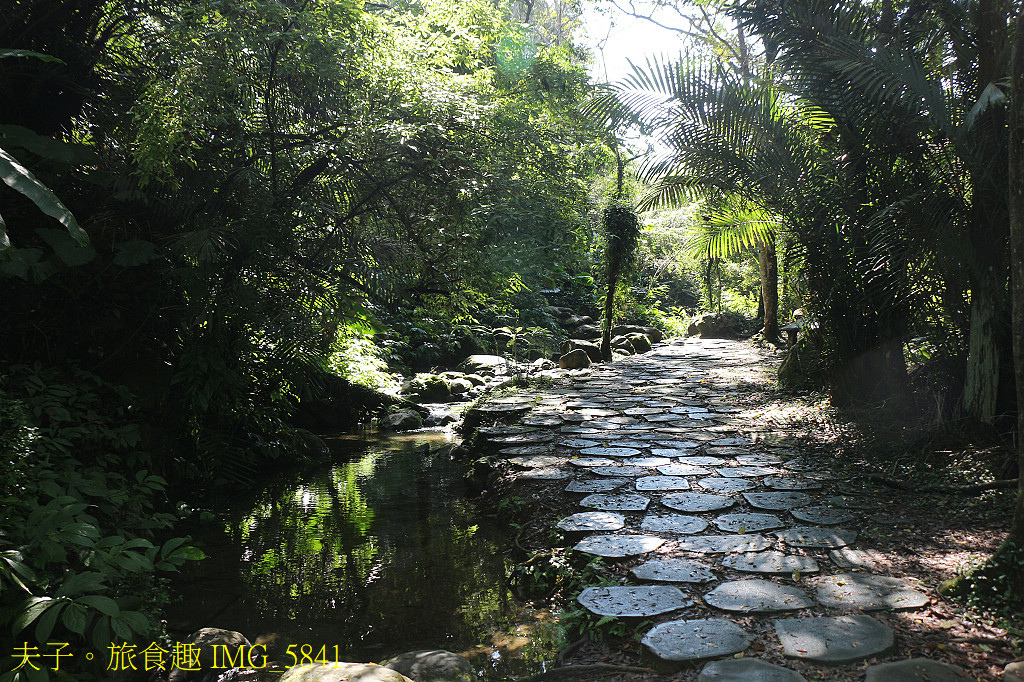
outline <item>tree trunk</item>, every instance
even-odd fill
[[[759,271],[761,283],[761,299],[764,309],[763,335],[766,340],[773,341],[779,336],[778,311],[779,300],[778,287],[778,267],[777,256],[773,240],[759,243],[758,250]]]
[[[1013,353],[1015,368],[1017,404],[1017,451],[1020,472],[1017,497],[1012,527],[1008,541],[1024,548],[1024,8],[1016,16],[1016,28],[1011,60],[1011,87],[1009,133],[1009,205],[1012,264],[1012,281]]]
[[[999,313],[997,303],[998,297],[990,281],[985,285],[978,282],[972,289],[968,359],[963,401],[964,413],[983,423],[992,424],[996,418],[999,388],[1000,353],[997,330]]]
[[[612,319],[614,304],[615,290],[617,286],[617,280],[613,277],[608,283],[608,288],[606,293],[602,334],[601,353],[602,357],[606,362],[612,359],[610,344],[610,332],[612,325]]]

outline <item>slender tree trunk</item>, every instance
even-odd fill
[[[778,312],[779,299],[778,286],[778,264],[774,241],[770,240],[759,244],[758,249],[759,272],[761,283],[761,300],[764,308],[763,333],[765,339],[771,341],[776,339],[779,335]]]
[[[1011,87],[1009,133],[1009,205],[1012,263],[1012,285],[1013,351],[1016,381],[1017,409],[1017,450],[1020,473],[1017,499],[1009,541],[1019,546],[1024,546],[1024,7],[1016,16],[1016,28],[1011,60]]]
[[[612,320],[614,305],[615,290],[617,286],[617,280],[613,279],[608,282],[608,286],[605,299],[601,349],[602,358],[606,361],[610,361],[612,357],[610,345],[610,332],[612,325]]]

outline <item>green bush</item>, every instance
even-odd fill
[[[185,560],[202,558],[202,552],[188,545],[188,538],[156,539],[171,530],[175,517],[156,508],[167,482],[153,472],[149,455],[137,449],[142,435],[127,413],[128,395],[83,371],[64,377],[43,368],[19,366],[0,380],[0,504],[5,516],[0,533],[0,615],[2,619],[0,646],[7,657],[0,662],[0,682],[46,680],[53,662],[46,658],[27,664],[15,652],[53,650],[52,642],[66,643],[73,649],[100,652],[93,664],[98,666],[112,644],[160,636],[156,598],[161,592],[157,572],[176,570]],[[61,661],[61,672],[69,668],[83,677],[96,670],[80,655]]]

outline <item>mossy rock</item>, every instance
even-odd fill
[[[402,394],[417,402],[445,402],[451,398],[451,387],[445,378],[435,374],[418,374],[403,384],[402,389]]]

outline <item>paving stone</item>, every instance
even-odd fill
[[[529,445],[527,446],[516,446],[506,447],[499,450],[499,454],[505,456],[538,455],[548,454],[552,452],[552,448],[547,445]]]
[[[857,531],[841,529],[831,529],[808,526],[799,526],[783,531],[778,531],[774,533],[787,544],[794,547],[817,548],[834,548],[843,547],[854,542],[857,536]]]
[[[696,484],[707,490],[717,493],[734,493],[754,488],[756,484],[746,479],[740,478],[724,478],[711,477],[698,480]]]
[[[710,456],[686,456],[678,458],[678,462],[698,466],[713,467],[725,465],[727,460],[718,457]]]
[[[646,476],[635,479],[635,485],[637,490],[650,491],[680,490],[690,490],[689,482],[684,478],[677,476],[653,475],[651,476]]]
[[[597,475],[604,476],[623,477],[621,476],[632,477],[638,477],[650,474],[650,469],[643,467],[624,465],[619,465],[615,466],[602,466],[589,468],[589,471]]]
[[[774,490],[780,490],[784,491],[793,490],[816,490],[822,488],[822,483],[805,478],[773,476],[762,479],[762,484]]]
[[[537,455],[533,456],[522,456],[510,458],[508,461],[515,466],[525,468],[558,467],[568,462],[566,458],[547,455]]]
[[[641,641],[656,656],[665,661],[684,661],[729,656],[746,650],[752,642],[752,636],[735,624],[723,619],[700,619],[671,621],[659,624],[650,630]]]
[[[682,440],[678,441],[668,440],[659,440],[661,439],[653,441],[658,445],[675,453],[674,455],[670,455],[666,454],[666,456],[681,456],[680,450],[685,452],[690,451],[700,446],[700,442]]]
[[[977,680],[960,667],[941,662],[923,658],[915,658],[906,660],[874,665],[867,668],[865,682],[969,682]]]
[[[817,525],[833,525],[847,522],[854,519],[854,515],[845,510],[827,506],[811,506],[791,510],[792,516],[800,521]]]
[[[558,442],[557,444],[566,447],[577,449],[596,447],[602,446],[602,442],[597,440],[584,439],[580,438],[569,438]]]
[[[743,572],[777,575],[790,575],[796,572],[802,574],[816,573],[820,570],[817,562],[809,557],[789,555],[776,551],[748,553],[727,556],[722,561],[723,566]]]
[[[694,534],[704,531],[708,526],[708,522],[698,517],[676,514],[660,515],[648,514],[644,519],[641,525],[641,530],[653,533]]]
[[[808,494],[796,491],[774,491],[766,492],[743,493],[743,496],[751,506],[761,509],[781,511],[809,505],[814,499]]]
[[[655,586],[630,586],[588,587],[576,598],[579,603],[596,615],[616,617],[648,617],[665,613],[690,606],[694,603],[678,587],[663,585]]]
[[[680,551],[699,553],[730,553],[755,552],[768,548],[772,543],[768,538],[755,534],[731,534],[729,535],[708,535],[689,537],[679,540],[677,546]]]
[[[608,477],[609,478],[580,480],[569,483],[564,490],[571,493],[594,493],[609,492],[624,485],[633,479]]]
[[[776,529],[786,525],[781,519],[774,515],[757,513],[735,513],[722,515],[715,518],[713,522],[718,528],[724,531],[742,533]]]
[[[662,457],[633,457],[622,460],[623,464],[638,466],[648,467],[652,468],[669,465],[671,461],[670,459]]]
[[[617,457],[615,458],[636,456],[641,454],[640,450],[633,448],[629,448],[609,446],[608,447],[601,446],[597,447],[591,447],[580,450],[580,455],[607,457]]]
[[[548,432],[531,432],[533,433],[514,434],[495,436],[488,438],[489,442],[499,444],[521,444],[525,445],[552,442],[555,438],[555,434]]]
[[[830,559],[838,566],[845,569],[852,569],[875,570],[883,561],[881,555],[871,550],[859,550],[846,547],[832,550],[829,554]]]
[[[556,525],[561,530],[570,532],[589,531],[612,531],[622,529],[626,523],[623,515],[609,512],[594,511],[592,512],[581,512],[573,514],[560,520]]]
[[[758,466],[738,466],[734,467],[725,467],[717,468],[716,471],[720,476],[732,478],[743,477],[756,477],[765,476],[778,473],[778,469]]]
[[[806,682],[806,678],[795,671],[760,660],[747,658],[716,661],[707,664],[701,671],[696,682]]]
[[[832,665],[848,664],[888,652],[894,646],[894,633],[889,627],[866,615],[778,619],[773,621],[775,631],[783,647],[785,657],[796,658]]]
[[[596,493],[587,496],[580,501],[580,505],[606,511],[644,511],[650,503],[650,499],[642,495],[629,493],[615,494]]]
[[[818,601],[824,606],[835,608],[855,608],[863,610],[881,610],[885,609],[902,610],[921,608],[929,602],[929,597],[913,587],[907,579],[859,573],[847,573],[838,575],[817,577],[814,582],[817,588]]]
[[[710,565],[697,560],[675,557],[660,557],[646,561],[630,570],[636,578],[643,580],[695,583],[707,582],[717,578]]]
[[[602,466],[617,466],[618,462],[612,459],[600,457],[576,457],[568,460],[569,463],[575,466],[586,468]]]
[[[672,493],[662,497],[661,504],[667,507],[680,511],[694,513],[716,511],[730,507],[735,504],[735,498],[705,493]]]
[[[726,446],[749,445],[753,444],[750,439],[743,437],[728,437],[715,440],[709,444],[713,446]]]
[[[774,455],[758,454],[745,454],[739,455],[735,458],[741,465],[748,466],[757,466],[776,465],[781,463],[782,459]]]
[[[689,464],[679,463],[675,463],[657,467],[658,469],[664,475],[680,476],[699,475],[706,475],[710,473],[708,469]]]
[[[582,540],[573,547],[574,550],[595,555],[612,558],[618,558],[638,555],[653,551],[665,543],[665,539],[648,535],[622,534],[620,535],[592,535]]]
[[[517,424],[513,425],[485,426],[477,429],[478,436],[488,439],[499,436],[515,434],[520,434],[536,432],[536,428]]]
[[[879,505],[860,497],[847,495],[828,497],[825,501],[829,505],[847,509],[860,510],[879,510]]]
[[[528,480],[562,480],[570,477],[570,472],[562,468],[556,467],[544,467],[542,468],[530,469],[517,474],[517,478]]]
[[[704,602],[716,608],[734,612],[771,614],[797,610],[814,606],[814,600],[800,589],[761,579],[746,579],[723,583],[704,596]]]
[[[520,420],[523,425],[538,427],[553,427],[562,425],[563,420],[560,416],[554,415],[530,415]]]

